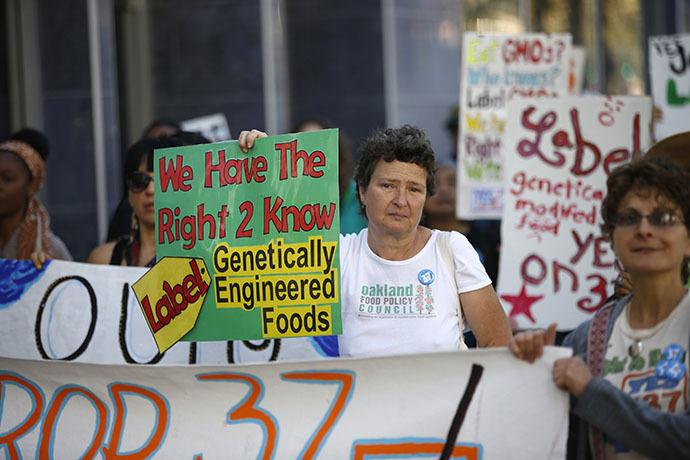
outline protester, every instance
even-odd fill
[[[418,226],[426,198],[434,194],[434,153],[423,132],[417,128],[406,125],[401,128],[377,131],[362,143],[355,175],[361,210],[368,220],[368,227],[356,234],[340,236],[341,300],[344,332],[339,338],[340,355],[357,357],[457,350],[466,348],[461,335],[465,319],[475,334],[480,347],[505,346],[511,338],[509,323],[477,254],[464,236],[456,232],[443,232]],[[239,147],[246,152],[253,147],[255,139],[267,136],[262,132],[253,130],[240,133]]]
[[[436,229],[446,231],[456,231],[466,236],[471,243],[472,241],[473,225],[472,221],[461,220],[456,217],[456,172],[454,166],[446,163],[439,166],[435,173],[436,193],[432,196],[428,197],[425,204],[422,221],[424,225],[431,229]]]
[[[63,242],[51,231],[49,214],[39,200],[37,195],[43,183],[45,172],[45,159],[49,153],[48,141],[42,133],[31,129],[24,129],[14,135],[12,139],[0,144],[0,258],[17,259],[31,259],[39,270],[47,259],[57,259],[72,260],[72,256]]]
[[[686,171],[690,171],[690,131],[686,131],[665,138],[655,143],[646,153],[646,157],[664,157],[683,167]],[[621,298],[633,292],[633,286],[629,274],[624,270],[622,270],[614,283],[614,297]],[[660,117],[661,110],[655,106],[654,112],[658,112],[656,116]],[[690,282],[685,285],[690,288]]]
[[[123,173],[128,192],[128,201],[133,210],[129,234],[103,244],[95,248],[88,257],[88,263],[134,266],[154,266],[156,258],[155,222],[153,164],[153,153],[155,149],[180,145],[172,142],[169,137],[158,139],[142,139],[131,146],[128,150],[126,155]]]
[[[607,181],[607,195],[602,204],[603,231],[610,238],[614,252],[626,268],[635,287],[633,294],[606,304],[588,321],[582,324],[565,339],[564,345],[573,348],[574,357],[556,360],[553,369],[553,380],[558,387],[571,393],[571,426],[568,443],[568,459],[596,458],[687,458],[690,451],[690,410],[686,396],[690,385],[687,374],[690,337],[690,298],[684,285],[688,280],[690,252],[690,173],[663,158],[647,157],[612,171]],[[552,324],[547,331],[527,331],[517,334],[508,347],[519,358],[532,362],[542,354],[544,344],[553,344],[556,325]]]

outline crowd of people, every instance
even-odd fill
[[[455,215],[456,177],[453,162],[437,164],[434,152],[423,131],[410,125],[376,131],[360,145],[358,163],[352,168],[352,156],[345,136],[340,140],[340,197],[344,222],[340,239],[340,288],[344,333],[338,337],[340,356],[361,357],[467,349],[465,331],[470,329],[478,347],[508,347],[517,358],[533,363],[542,355],[544,346],[555,344],[556,323],[545,330],[513,331],[492,284],[496,277],[488,275],[485,261],[500,249],[495,242],[484,248],[480,242],[487,233],[478,222],[458,220]],[[571,395],[571,417],[567,458],[688,458],[690,454],[690,423],[688,357],[690,346],[690,298],[687,294],[690,250],[690,171],[674,161],[689,159],[687,137],[684,143],[658,144],[645,156],[610,172],[601,211],[603,230],[623,268],[610,299],[597,313],[567,336],[562,344],[573,349],[574,356],[555,361],[552,372],[554,384]],[[49,215],[36,196],[45,177],[45,159],[50,151],[44,135],[27,128],[0,145],[0,258],[31,259],[39,269],[47,258],[72,260],[68,249],[51,231]],[[125,193],[110,226],[109,241],[93,249],[89,263],[150,267],[156,262],[153,157],[154,149],[208,142],[201,136],[181,131],[173,122],[147,128],[142,139],[127,149],[122,176]],[[386,314],[361,299],[375,298],[383,285],[416,300],[415,307],[426,315]],[[237,143],[246,154],[265,133],[257,130],[241,132]],[[328,123],[312,119],[296,125],[293,132],[329,128]]]

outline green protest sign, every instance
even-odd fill
[[[195,341],[255,339],[338,334],[342,333],[339,282],[338,134],[336,129],[284,135],[258,139],[248,154],[241,152],[236,141],[156,150],[154,158],[157,258],[171,257],[202,258],[208,269],[211,281],[195,326],[182,340]],[[197,295],[188,274],[189,294],[183,280],[167,279],[168,285],[178,288],[180,298]],[[168,304],[178,305],[173,298]]]

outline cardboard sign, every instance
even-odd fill
[[[128,458],[181,459],[244,458],[250,459],[343,458],[439,458],[460,405],[467,409],[458,419],[458,436],[449,440],[455,458],[473,459],[536,458],[564,459],[568,425],[568,394],[555,386],[550,375],[554,359],[570,355],[570,349],[547,347],[545,355],[533,365],[515,359],[505,348],[463,352],[354,360],[346,359],[247,366],[193,367],[110,366],[22,360],[0,359],[0,393],[4,398],[0,410],[0,449],[10,458],[111,458],[127,454]]]
[[[232,139],[230,130],[228,126],[226,116],[222,113],[213,114],[186,120],[181,122],[180,126],[184,131],[199,132],[207,139],[213,142],[227,141]]]
[[[30,260],[0,260],[0,356],[20,359],[43,360],[67,360],[75,362],[103,364],[200,365],[221,365],[289,360],[314,360],[338,356],[337,336],[272,339],[249,341],[191,342],[177,343],[163,353],[159,350],[131,286],[147,272],[145,268],[88,264],[56,260],[47,261],[42,270],[38,271]]]
[[[489,218],[498,219],[502,215],[504,191],[505,126],[507,119],[506,105],[509,100],[518,97],[555,97],[568,94],[569,69],[568,64],[572,39],[569,34],[552,35],[538,34],[508,35],[497,34],[483,35],[467,32],[463,35],[463,57],[461,67],[458,160],[457,215],[464,219]]]
[[[195,326],[182,340],[243,340],[338,334],[342,332],[339,290],[339,239],[337,129],[258,139],[249,154],[244,154],[234,142],[156,150],[155,155],[157,234],[157,253],[159,257],[191,257],[204,259],[210,275],[210,287]]]
[[[654,124],[654,134],[657,141],[674,134],[690,130],[688,122],[690,118],[690,34],[667,36],[657,36],[649,37],[649,64],[651,92],[654,103],[662,112],[662,118]]]
[[[138,299],[148,325],[153,335],[160,352],[164,352],[178,341],[193,328],[207,293],[210,283],[210,277],[203,259],[166,257],[161,260],[139,280],[132,287]]]
[[[613,284],[618,272],[610,245],[601,234],[600,205],[606,193],[606,178],[611,170],[631,160],[633,152],[646,150],[650,144],[648,130],[651,114],[651,100],[647,97],[575,97],[552,99],[511,101],[508,106],[510,116],[507,128],[508,152],[506,159],[506,194],[499,268],[498,292],[508,315],[517,319],[521,328],[544,327],[556,321],[562,331],[572,329],[592,315],[613,291]]]

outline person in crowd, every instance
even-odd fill
[[[456,171],[454,166],[445,162],[438,167],[435,174],[436,192],[433,196],[428,197],[425,204],[422,221],[425,226],[431,229],[436,229],[446,231],[456,231],[466,236],[472,244],[473,225],[472,221],[461,220],[456,217]]]
[[[344,332],[339,338],[340,355],[359,357],[445,351],[465,349],[462,333],[465,320],[475,333],[479,347],[506,346],[511,337],[509,322],[475,250],[461,233],[432,230],[419,225],[426,198],[435,192],[434,153],[423,131],[405,124],[402,128],[378,130],[363,142],[354,177],[361,211],[369,225],[357,234],[340,235],[341,300]],[[246,153],[257,138],[267,136],[262,131],[253,130],[240,133],[239,146]]]
[[[112,216],[109,224],[106,241],[114,241],[131,233],[132,209],[129,199],[129,190],[126,181],[123,185],[123,195]],[[168,146],[197,145],[211,142],[198,132],[178,131],[170,135],[163,135],[159,136],[166,139],[166,144],[171,144]],[[158,121],[160,124],[152,124],[149,133],[157,133],[160,126],[165,126],[172,127],[164,122]],[[155,137],[146,136],[141,139],[155,139],[160,137]]]
[[[124,166],[124,178],[128,192],[128,201],[133,210],[129,234],[103,244],[95,248],[88,257],[88,263],[149,267],[153,266],[156,260],[155,223],[153,164],[153,154],[155,149],[180,145],[172,142],[169,138],[150,138],[140,140],[132,145],[127,151]]]
[[[571,420],[568,444],[568,459],[601,458],[687,458],[690,451],[690,409],[686,395],[690,389],[688,351],[690,347],[690,297],[684,285],[688,281],[690,253],[690,173],[664,158],[646,157],[612,171],[607,181],[607,194],[602,204],[603,231],[610,239],[614,252],[625,267],[634,286],[633,294],[608,302],[594,316],[566,337],[563,344],[573,349],[574,357],[556,360],[552,372],[554,384],[571,394]],[[552,324],[547,331],[524,331],[515,335],[508,348],[519,358],[532,362],[542,354],[544,344],[553,344],[556,325]]]
[[[11,139],[0,144],[0,257],[11,259],[31,259],[39,270],[47,259],[55,259],[72,260],[72,256],[63,242],[51,230],[49,214],[37,197],[45,176],[45,160],[49,153],[49,145],[45,135],[35,130],[27,128],[14,134]]]
[[[340,214],[340,232],[344,234],[357,232],[366,226],[366,221],[359,212],[359,205],[356,197],[355,184],[352,179],[353,167],[353,162],[350,139],[339,129],[338,146],[339,153],[338,158]],[[307,119],[295,125],[292,132],[307,132],[332,128],[332,124],[316,119]]]
[[[106,241],[113,241],[130,232],[130,224],[132,217],[132,209],[129,201],[127,188],[125,183],[121,199],[111,217],[107,232]],[[178,123],[167,119],[156,119],[149,124],[143,131],[140,139],[154,139],[162,137],[183,137],[197,134],[182,131]],[[204,139],[204,141],[184,143],[186,145],[209,142]]]
[[[686,131],[665,138],[655,143],[646,153],[646,157],[663,157],[668,159],[690,172],[690,131]],[[630,275],[623,269],[619,274],[614,283],[614,296],[617,298],[622,298],[632,293],[633,287]],[[633,154],[633,161],[640,158],[642,153],[637,151],[638,155]],[[656,106],[653,111],[662,112]],[[685,286],[690,288],[690,282]]]

